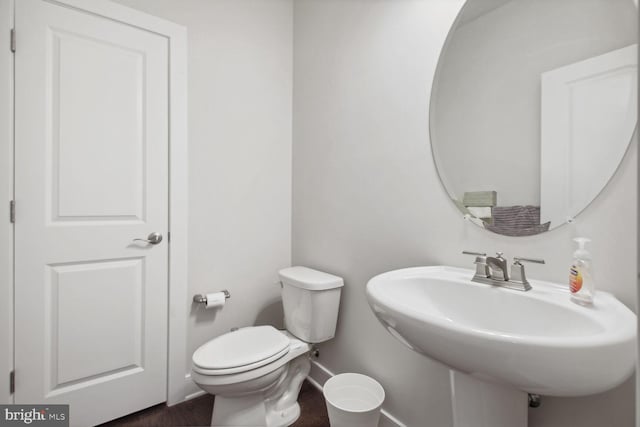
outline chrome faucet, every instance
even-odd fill
[[[462,254],[472,255],[476,256],[475,263],[476,271],[472,279],[475,282],[508,288],[523,291],[528,291],[532,288],[526,277],[523,262],[530,262],[534,263],[545,264],[545,260],[519,257],[514,257],[514,261],[511,267],[511,277],[508,272],[508,261],[502,256],[503,252],[497,252],[496,257],[487,257],[485,253],[463,251]]]
[[[486,262],[490,269],[490,277],[495,280],[499,280],[508,281],[509,279],[508,268],[508,264],[506,259],[502,257],[503,252],[497,252],[495,257],[487,257]]]

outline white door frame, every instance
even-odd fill
[[[14,368],[14,358],[13,341],[14,337],[13,316],[13,227],[8,217],[9,201],[13,199],[13,56],[9,48],[10,44],[10,35],[9,30],[13,25],[13,0],[0,0],[0,149],[0,350],[0,395],[0,404],[8,404],[13,403],[13,397],[9,391],[9,374]]]
[[[185,27],[107,0],[45,0],[50,2],[81,10],[158,34],[167,38],[169,49],[169,228],[170,234],[168,272],[169,281],[168,286],[168,363],[167,404],[172,405],[184,400],[186,392],[185,373],[187,358],[187,323],[189,300],[187,292],[188,276],[187,264],[188,178],[187,133],[187,33]],[[14,325],[13,320],[14,282],[13,273],[14,253],[13,242],[14,230],[3,210],[14,197],[13,108],[13,56],[9,49],[9,29],[13,27],[14,0],[0,0],[0,17],[4,17],[0,25],[0,349],[0,403],[13,403],[13,397],[3,385],[8,383],[8,376],[14,365],[14,338]],[[16,34],[17,49],[19,49],[19,28]],[[16,211],[16,222],[20,218],[18,205]]]

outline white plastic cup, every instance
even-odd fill
[[[347,373],[334,376],[324,383],[323,392],[326,403],[331,427],[377,427],[380,415],[380,409],[385,397],[384,389],[377,381],[365,375],[354,373]]]

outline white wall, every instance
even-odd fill
[[[578,217],[577,222],[538,236],[514,238],[495,235],[464,221],[440,185],[430,153],[428,127],[429,91],[439,52],[462,0],[297,0],[294,5],[293,262],[342,275],[345,279],[337,336],[321,348],[320,363],[337,373],[353,371],[373,375],[387,390],[385,408],[409,426],[443,427],[452,425],[447,368],[406,349],[380,326],[365,301],[365,284],[374,274],[405,266],[446,264],[471,268],[473,260],[460,254],[463,249],[488,251],[503,250],[509,256],[517,255],[546,258],[548,264],[526,266],[530,277],[565,283],[573,249],[572,238],[578,235],[590,236],[600,289],[610,290],[634,310],[636,302],[636,170],[637,142],[632,146],[619,171],[602,195]],[[634,423],[634,388],[632,381],[604,395],[578,399],[544,399],[542,408],[530,412],[531,427],[629,427]]]
[[[278,269],[289,266],[291,257],[291,145],[292,53],[292,4],[290,0],[116,0],[121,3],[186,26],[188,33],[189,171],[189,295],[227,289],[232,297],[219,313],[193,309],[189,316],[187,372],[190,367],[192,353],[202,343],[232,328],[267,322],[281,323],[281,313],[278,309],[279,287],[275,285]]]
[[[465,191],[497,190],[499,206],[526,204],[540,206],[541,73],[637,43],[637,18],[632,0],[579,0],[545,1],[513,0],[457,28],[447,42],[447,50],[442,59],[438,81],[438,89],[434,94],[432,133],[437,141],[438,166],[446,173],[449,190],[461,200]],[[460,126],[460,120],[464,120],[466,126]],[[505,158],[519,160],[509,162]]]

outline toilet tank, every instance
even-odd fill
[[[300,266],[296,266],[280,270],[279,275],[282,285],[282,296],[286,329],[296,337],[308,343],[318,343],[334,338],[337,320],[341,291],[344,284],[343,279],[337,276]]]

